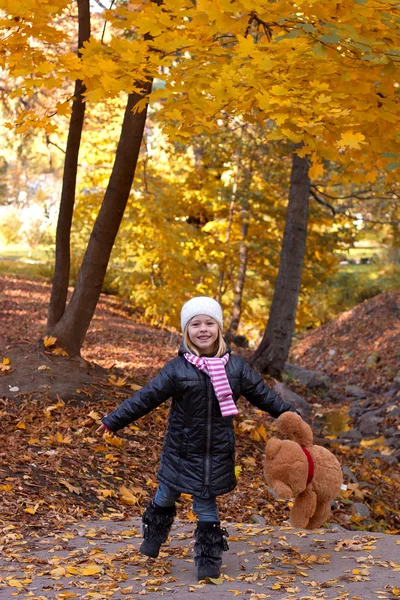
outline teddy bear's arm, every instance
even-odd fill
[[[293,506],[290,513],[290,521],[293,526],[297,528],[307,528],[310,519],[316,510],[317,500],[316,494],[309,485],[303,492],[296,496]]]
[[[273,480],[269,483],[280,499],[281,498],[290,498],[294,496],[293,491],[290,486],[284,483],[283,481],[279,480]]]

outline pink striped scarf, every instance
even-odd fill
[[[195,366],[200,370],[206,373],[210,378],[217,398],[220,406],[222,416],[230,416],[238,414],[237,408],[233,399],[232,392],[225,370],[225,366],[229,360],[229,353],[227,353],[221,357],[197,357],[195,354],[185,353],[184,356],[186,360]]]

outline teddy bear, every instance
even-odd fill
[[[313,435],[310,426],[297,414],[293,412],[284,412],[277,420],[277,427],[279,435],[287,439],[270,438],[266,443],[264,462],[264,474],[267,482],[280,498],[294,498],[294,503],[291,509],[289,519],[292,526],[297,528],[310,529],[318,528],[329,519],[331,512],[331,502],[341,491],[343,480],[342,469],[336,457],[327,449],[318,445],[313,445]]]

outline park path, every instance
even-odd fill
[[[222,579],[216,583],[198,583],[192,557],[194,524],[178,521],[174,524],[169,545],[164,547],[160,557],[156,560],[147,559],[137,552],[140,541],[140,520],[136,518],[127,521],[103,520],[78,523],[48,535],[36,535],[26,538],[12,529],[4,533],[0,545],[2,552],[0,563],[0,599],[20,598],[65,600],[70,598],[94,600],[137,600],[145,596],[154,599],[160,596],[169,597],[179,600],[198,596],[218,600],[239,597],[248,600],[270,598],[274,600],[294,599],[305,600],[324,599],[375,600],[400,598],[400,536],[358,531],[348,531],[336,526],[311,532],[296,530],[288,526],[272,527],[253,524],[224,524],[230,533],[229,551],[224,554]]]

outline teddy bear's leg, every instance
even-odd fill
[[[293,527],[300,528],[308,528],[310,519],[315,511],[317,503],[317,498],[315,492],[308,486],[303,492],[296,496],[293,507],[290,512],[290,522]]]
[[[323,523],[329,519],[331,512],[330,502],[326,502],[322,503],[318,503],[315,512],[312,516],[310,520],[307,529],[315,529],[320,527]]]

